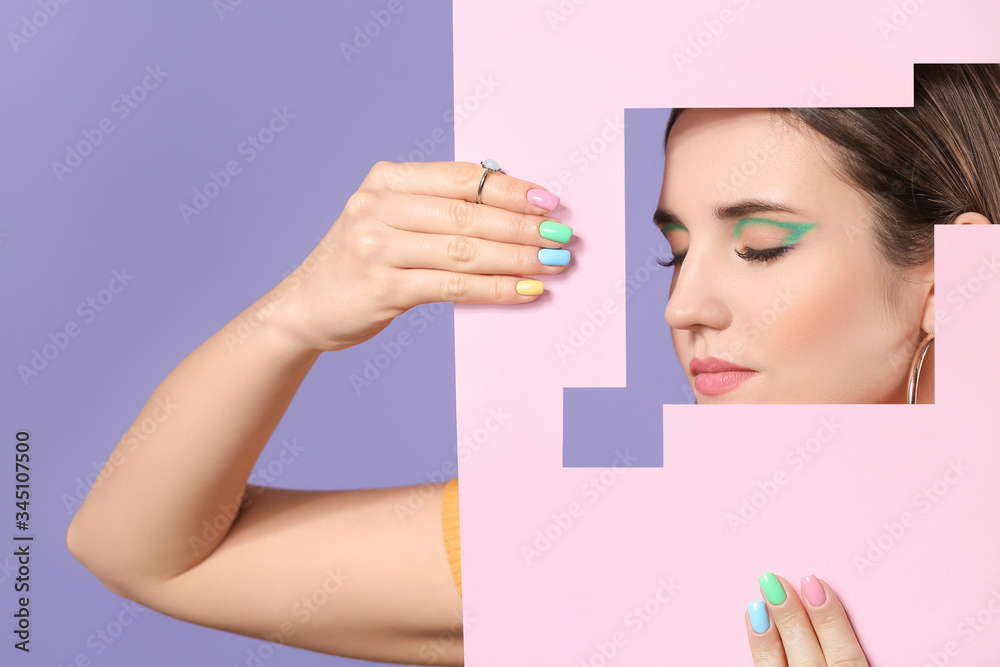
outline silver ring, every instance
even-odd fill
[[[500,171],[501,167],[497,161],[488,158],[480,163],[485,170],[480,181],[478,190],[476,203],[481,204],[481,198],[482,192],[487,176],[491,173]]]

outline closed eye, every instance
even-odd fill
[[[737,256],[748,261],[767,262],[773,261],[796,246],[794,245],[789,245],[759,250],[747,247],[743,250],[735,250]]]
[[[661,265],[665,267],[672,267],[680,265],[683,261],[687,253],[683,252],[684,253],[674,253],[670,260],[666,260],[663,258],[657,258],[657,262]]]

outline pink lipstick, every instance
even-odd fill
[[[755,370],[739,366],[715,357],[700,358],[694,357],[689,364],[689,369],[694,378],[695,390],[707,396],[716,396],[724,394],[738,387],[757,374]]]

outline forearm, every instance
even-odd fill
[[[236,317],[182,360],[157,387],[130,428],[110,455],[102,473],[74,518],[66,538],[70,551],[104,582],[122,590],[184,572],[208,556],[225,536],[244,493],[252,467],[320,351],[304,346],[284,328],[292,304],[289,290],[283,282]]]

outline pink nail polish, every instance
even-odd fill
[[[826,593],[820,581],[813,575],[809,575],[801,579],[801,587],[804,594],[810,604],[814,607],[822,606],[826,601]]]
[[[534,205],[550,210],[554,209],[559,205],[560,198],[553,194],[543,189],[533,188],[526,193],[527,200]]]

